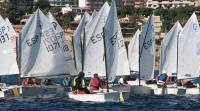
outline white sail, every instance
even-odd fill
[[[92,19],[99,13],[95,10],[94,10],[91,16]]]
[[[130,70],[133,71],[139,71],[139,39],[140,33],[141,33],[139,29],[138,29],[131,40],[128,46],[128,54],[129,62]]]
[[[66,37],[64,32],[62,28],[54,17],[51,13],[50,11],[48,14],[48,17],[51,24],[53,27],[56,37],[60,38],[60,42],[63,42],[60,44],[64,46],[60,46],[64,48],[63,49],[62,51],[64,55],[67,62],[66,63],[67,67],[66,65],[66,70],[67,70],[69,74],[74,75],[78,74],[76,73],[74,59],[72,57],[72,48],[69,47],[71,47],[70,45],[70,41],[67,41],[65,37]]]
[[[152,16],[150,16],[150,17],[145,25],[145,26],[142,31],[141,33],[140,40],[140,45],[139,43],[140,49],[139,48],[140,54],[139,52],[140,59],[139,57],[140,61],[140,78],[143,79],[152,79],[154,76],[154,70],[155,54],[155,35],[154,28],[152,20]]]
[[[110,8],[107,2],[102,6],[102,7],[96,16],[86,25],[85,30],[85,43],[84,60],[84,72],[86,73],[86,77],[90,77],[93,75],[91,74],[98,73],[99,75],[100,76],[104,76],[106,75],[105,68],[105,62],[104,51],[103,34],[103,28],[105,24],[109,11]]]
[[[200,71],[200,33],[198,21],[195,13],[192,14],[192,15],[185,25],[181,33],[179,41],[178,62],[178,79],[192,78],[199,77]]]
[[[170,75],[173,73],[177,73],[177,40],[179,37],[180,33],[182,29],[181,23],[177,22],[176,23],[172,28],[167,34],[163,40],[161,46],[161,57],[160,72],[162,73],[166,73]]]
[[[32,77],[43,76],[52,76],[69,73],[68,69],[65,67],[67,67],[67,63],[66,56],[63,55],[63,49],[65,49],[62,41],[61,37],[56,36],[55,32],[48,19],[41,11],[39,8],[27,22],[23,28],[20,36],[21,42],[20,48],[21,50],[20,56],[21,60],[21,76],[23,77],[27,77],[34,76]]]
[[[1,15],[0,16],[0,25],[4,23],[5,22]]]
[[[73,43],[74,51],[75,63],[77,72],[83,71],[82,70],[83,59],[82,61],[83,58],[83,53],[84,49],[83,48],[84,34],[84,30],[86,25],[89,21],[91,17],[90,16],[87,12],[85,12],[78,26],[73,35]]]
[[[109,81],[113,81],[115,79],[116,75],[130,75],[129,63],[128,62],[127,54],[124,42],[123,37],[121,30],[121,29],[117,16],[117,12],[116,7],[115,0],[113,0],[111,6],[109,14],[104,28],[105,40],[105,52],[107,68],[106,69],[109,79]]]
[[[0,38],[1,36],[0,43],[0,62],[1,60],[0,68],[1,66],[0,71],[0,75],[8,75],[19,74],[19,70],[17,65],[16,56],[16,39],[17,35],[12,26],[9,20],[7,19],[4,21],[1,16],[0,19]]]

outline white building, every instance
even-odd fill
[[[62,7],[66,5],[64,4],[66,4],[70,1],[68,0],[49,0],[50,6],[59,6]]]
[[[151,8],[155,9],[161,7],[165,9],[170,8],[174,8],[182,6],[182,7],[189,6],[199,6],[199,2],[200,0],[164,0],[160,1],[156,0],[147,0],[146,2],[146,6],[147,8]]]
[[[153,17],[154,31],[155,31],[156,39],[159,39],[160,37],[161,32],[162,22],[160,16],[154,16],[153,14],[152,18]],[[149,17],[148,18],[144,18],[145,23],[146,23]]]

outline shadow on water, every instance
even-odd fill
[[[0,99],[0,111],[184,111],[196,111],[200,110],[199,103],[200,105],[200,96],[179,96],[169,95],[165,95],[163,96],[135,96],[131,97],[128,101],[126,101],[123,103],[104,103],[84,102],[79,102],[68,99],[66,96],[58,96],[51,98],[19,98],[21,97],[5,99]]]

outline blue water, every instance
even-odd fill
[[[64,96],[60,97],[48,98],[43,99],[39,98],[17,98],[11,99],[13,98],[7,99],[0,99],[0,111],[109,111],[160,111],[200,111],[200,96],[176,96],[171,95],[167,96],[136,96],[132,97],[127,101],[123,103],[101,103],[81,102],[76,102],[72,100],[71,100]]]

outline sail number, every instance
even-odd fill
[[[29,47],[37,43],[39,36],[37,34],[36,36],[30,39],[26,40],[26,43]]]
[[[54,30],[52,29],[54,28],[51,28],[49,29],[45,31],[44,31],[43,35],[44,33],[44,38],[43,42],[45,43],[47,51],[50,52],[54,52],[58,49],[61,48],[61,44],[63,44],[61,42],[65,41],[63,40],[64,38],[64,32],[60,32],[55,34]],[[65,49],[66,51],[66,46],[63,46],[63,51]]]
[[[9,40],[9,37],[7,33],[6,34],[0,35],[0,42],[1,44],[4,43]]]
[[[46,46],[48,52],[50,52],[56,50],[58,48],[60,48],[60,45],[58,41],[56,42],[55,42]]]
[[[7,32],[8,32],[9,28],[8,26],[6,27],[7,26],[4,26],[0,27],[0,43],[2,44],[9,40],[10,39]]]
[[[90,40],[91,40],[93,44],[96,44],[97,42],[102,40],[103,36],[103,31],[102,33],[94,35],[95,36],[91,36]]]
[[[121,49],[119,48],[124,47],[124,43],[123,39],[119,39],[118,36],[118,32],[117,32],[113,35],[114,36],[110,38],[110,41],[112,45],[115,45],[118,40],[118,48]]]
[[[146,50],[150,48],[152,45],[152,41],[153,43],[152,39],[149,40],[144,42],[143,45]]]

